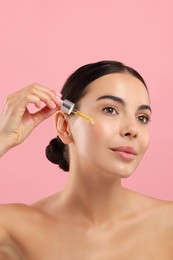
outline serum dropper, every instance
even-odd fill
[[[65,112],[65,113],[69,115],[70,114],[72,113],[81,117],[86,120],[92,124],[94,124],[94,122],[92,118],[83,113],[79,111],[74,108],[75,106],[75,104],[68,100],[67,99],[63,100],[62,100],[58,98],[58,99],[61,103],[60,109]]]

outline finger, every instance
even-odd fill
[[[38,109],[39,109],[43,108],[43,104],[51,109],[55,109],[57,105],[58,109],[59,108],[61,103],[59,97],[61,97],[61,94],[56,95],[55,91],[49,89],[38,84],[33,84],[8,96],[6,102],[6,106],[7,110],[11,113],[16,112],[17,114],[20,110],[22,114],[30,103],[34,104]]]
[[[50,93],[46,93],[37,89],[36,89],[32,92],[35,94],[31,94],[37,97],[39,101],[34,104],[39,108],[42,108],[44,104],[45,105],[47,106],[51,109],[53,109],[57,107],[59,108],[60,107],[60,103],[57,99],[56,104],[54,100],[56,99],[51,97],[53,96],[50,95]]]
[[[35,125],[36,126],[46,119],[50,117],[58,111],[58,108],[53,109],[49,109],[49,107],[45,106],[47,107],[45,107],[39,111],[33,114],[32,115],[33,120]]]
[[[61,98],[62,96],[62,94],[58,93],[58,94],[53,90],[38,84],[33,84],[27,88],[27,92],[28,90],[30,94],[31,93],[35,95],[38,95],[40,98],[48,107],[53,108],[55,107],[54,104],[59,107],[62,102]]]

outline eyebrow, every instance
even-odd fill
[[[110,95],[105,95],[101,96],[95,100],[98,101],[104,99],[110,99],[116,102],[117,102],[122,105],[125,106],[126,104],[125,100],[124,100],[121,98],[116,96]],[[151,107],[148,105],[142,104],[144,105],[140,105],[137,110],[150,110],[148,111],[152,112]]]

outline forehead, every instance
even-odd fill
[[[142,82],[139,79],[128,73],[113,73],[101,77],[95,80],[88,85],[86,97],[91,98],[95,98],[96,100],[99,96],[106,95],[114,95],[126,100],[126,101],[131,100],[134,102],[149,104],[149,96],[146,88]]]

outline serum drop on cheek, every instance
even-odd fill
[[[74,108],[75,106],[75,104],[70,101],[66,99],[63,102],[61,99],[61,105],[60,109],[65,112],[65,113],[69,115],[70,114],[72,113],[81,117],[89,122],[93,125],[94,123],[93,119],[85,114],[79,111]]]

